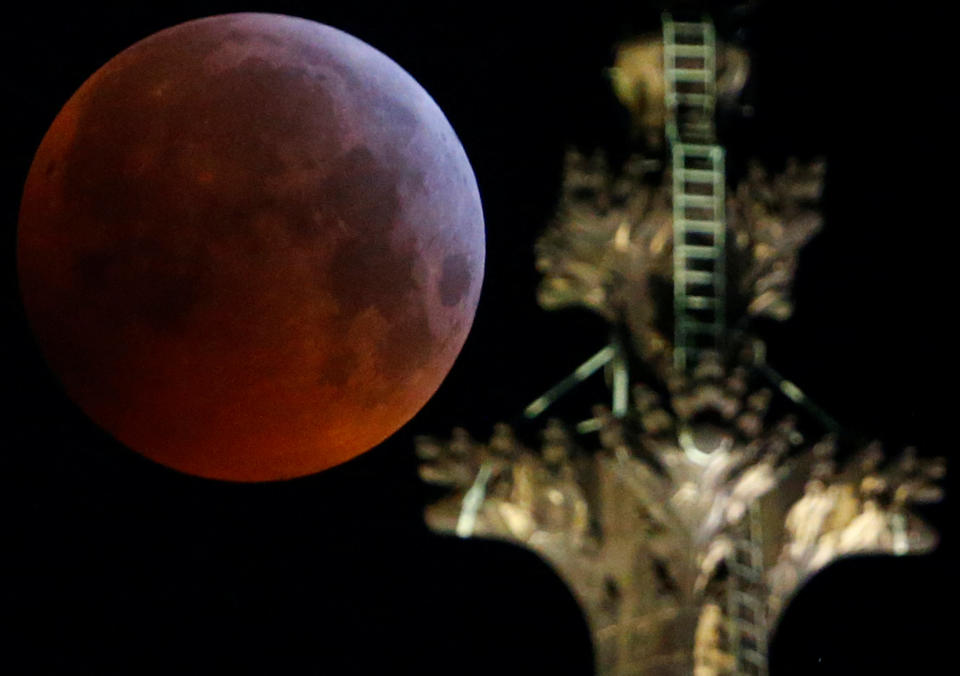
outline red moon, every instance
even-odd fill
[[[465,341],[478,303],[484,263],[483,219],[476,180],[460,142],[436,103],[410,75],[382,53],[339,30],[302,19],[268,14],[234,14],[197,20],[157,33],[119,54],[87,80],[59,113],[40,145],[26,181],[19,221],[18,264],[23,304],[39,345],[68,395],[95,421],[124,444],[159,463],[193,475],[236,481],[278,480],[310,474],[346,461],[378,444],[411,418],[438,388]]]

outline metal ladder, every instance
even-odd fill
[[[745,537],[734,542],[734,550],[727,561],[728,574],[727,601],[728,636],[730,652],[734,659],[733,675],[740,676],[766,676],[768,672],[767,648],[766,585],[764,576],[762,516],[759,502],[753,502],[745,518]]]
[[[716,40],[712,24],[707,19],[700,22],[674,22],[667,13],[663,18],[666,133],[672,156],[673,197],[674,331],[674,362],[677,370],[685,370],[690,360],[698,351],[721,348],[725,329],[725,169],[723,148],[715,143],[714,117],[716,66]]]
[[[666,134],[669,140],[681,139],[686,142],[714,143],[714,111],[716,96],[716,39],[712,23],[705,19],[699,22],[675,22],[668,13],[663,18],[663,32],[666,118]]]
[[[688,369],[690,358],[700,351],[721,349],[726,327],[725,305],[726,285],[725,256],[725,150],[717,144],[714,118],[716,95],[716,37],[712,23],[706,17],[698,22],[675,22],[669,14],[663,14],[663,38],[666,118],[665,129],[672,156],[674,315],[674,362],[678,372]],[[750,507],[727,562],[726,614],[729,650],[734,659],[734,673],[738,676],[767,676],[767,634],[761,505],[755,501]]]

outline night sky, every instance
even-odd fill
[[[586,623],[562,581],[533,554],[509,545],[434,536],[422,523],[422,507],[434,494],[417,480],[412,438],[419,434],[445,435],[458,424],[484,439],[495,421],[519,422],[523,407],[601,347],[607,338],[605,324],[585,311],[544,312],[536,305],[533,242],[554,214],[565,148],[628,148],[628,122],[603,79],[616,41],[659,29],[658,9],[639,3],[592,2],[540,10],[461,3],[439,13],[422,5],[357,1],[345,3],[87,3],[65,11],[38,2],[4,17],[3,136],[3,357],[6,418],[0,440],[3,569],[0,604],[5,626],[0,671],[12,674],[590,674],[592,661]],[[484,203],[488,242],[485,285],[472,334],[448,378],[422,412],[388,441],[362,457],[320,475],[273,484],[232,484],[194,478],[163,468],[124,448],[88,420],[63,394],[30,335],[18,297],[15,258],[17,208],[30,161],[50,122],[78,85],[117,52],[160,29],[194,18],[232,11],[267,11],[301,16],[341,28],[380,49],[409,71],[444,109],[473,163]],[[924,10],[913,3],[861,3],[872,9],[836,15],[834,2],[769,2],[740,27],[756,65],[747,95],[757,114],[749,122],[727,125],[725,138],[733,174],[753,155],[775,168],[790,155],[828,157],[824,229],[802,255],[793,318],[785,324],[759,324],[772,363],[855,435],[884,440],[891,449],[915,444],[924,456],[955,454],[956,354],[954,333],[956,255],[947,248],[957,216],[954,76],[949,71],[955,39],[945,11]],[[944,537],[939,551],[923,558],[847,560],[820,575],[797,597],[772,645],[772,674],[936,673],[951,651],[941,612],[952,609],[957,561],[949,501],[923,511]],[[592,382],[557,410],[569,421],[581,420],[605,390]],[[721,36],[737,27],[717,20]],[[538,427],[520,426],[534,440]],[[956,470],[947,484],[956,496]]]

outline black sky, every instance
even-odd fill
[[[351,3],[88,3],[66,10],[37,2],[4,17],[3,136],[3,358],[7,416],[0,446],[4,574],[0,607],[7,625],[0,666],[3,673],[126,674],[590,674],[587,628],[563,583],[533,554],[502,544],[460,541],[428,534],[420,513],[429,493],[417,481],[412,439],[417,433],[446,434],[458,424],[483,437],[497,420],[517,421],[524,406],[604,344],[605,326],[586,312],[545,313],[536,306],[532,244],[554,211],[564,150],[569,146],[623,148],[627,125],[602,75],[617,40],[659,28],[657,11],[637,3],[606,2],[498,7],[461,3],[440,12],[417,4]],[[237,485],[191,478],[152,464],[114,442],[66,400],[31,339],[17,295],[14,251],[18,200],[34,150],[59,108],[85,79],[120,50],[158,30],[200,16],[251,9],[303,16],[344,29],[393,57],[431,92],[460,136],[478,177],[487,221],[488,253],[485,287],[473,331],[449,378],[421,414],[382,446],[350,463],[317,476],[279,484]],[[756,154],[775,167],[789,155],[828,157],[824,230],[802,255],[794,318],[784,325],[763,325],[771,362],[857,435],[920,448],[921,455],[955,454],[955,254],[949,248],[957,219],[957,104],[951,100],[951,26],[945,11],[897,3],[771,2],[742,26],[757,67],[749,90],[756,118],[727,130],[731,167]],[[945,537],[937,554],[911,560],[849,560],[822,574],[798,597],[773,645],[773,674],[928,673],[950,655],[949,633],[938,617],[956,593],[954,535],[949,501],[925,512]],[[561,409],[574,420],[602,390],[588,389]]]

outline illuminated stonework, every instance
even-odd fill
[[[646,90],[665,92],[668,103],[700,95],[711,104],[682,120],[670,118],[677,110],[632,111],[648,133],[651,119],[666,127],[674,162],[635,155],[614,170],[601,154],[568,153],[559,215],[537,243],[537,266],[543,277],[538,299],[544,308],[579,306],[600,314],[611,324],[614,341],[526,410],[528,418],[540,415],[558,396],[605,364],[612,372],[612,406],[596,404],[591,419],[572,426],[552,419],[543,427],[539,449],[528,448],[505,423],[496,425],[489,440],[477,441],[461,428],[446,440],[423,436],[416,441],[423,480],[450,489],[447,497],[426,508],[426,521],[435,531],[510,541],[535,550],[559,572],[580,601],[593,633],[599,676],[766,674],[768,638],[792,596],[814,573],[840,557],[856,554],[903,554],[930,551],[937,537],[911,510],[912,505],[940,500],[944,461],[918,458],[912,448],[887,461],[879,445],[853,442],[795,386],[765,365],[763,343],[747,331],[751,317],[788,318],[792,310],[790,291],[800,249],[822,226],[818,206],[826,164],[788,160],[785,171],[772,177],[756,162],[738,186],[727,188],[720,149],[701,113],[713,111],[713,98],[660,81],[666,58],[701,60],[673,70],[686,76],[713,68],[711,25],[674,23],[666,19],[662,49],[622,50],[617,67],[634,76],[614,82],[625,105],[640,105],[627,89],[646,78]],[[677,321],[694,321],[680,312],[722,305],[724,313],[700,324],[719,327],[712,344],[678,343]],[[713,295],[686,289],[677,276],[708,280]],[[748,60],[727,50],[741,85]],[[651,376],[643,382],[630,378],[629,365],[640,361]],[[714,96],[711,69],[702,90]],[[685,158],[714,158],[699,167]],[[712,267],[695,267],[696,258],[707,258]],[[659,57],[661,64],[628,62]],[[689,129],[705,135],[690,142]]]
[[[424,480],[451,488],[450,496],[427,508],[427,522],[434,530],[466,536],[498,538],[527,546],[550,562],[578,596],[593,631],[599,675],[764,673],[766,639],[790,598],[811,575],[840,556],[865,553],[903,554],[930,550],[936,537],[909,509],[912,504],[940,499],[935,481],[944,475],[942,461],[920,460],[910,450],[886,464],[876,443],[838,462],[836,441],[830,435],[811,443],[801,436],[791,415],[771,419],[767,409],[772,392],[753,388],[745,368],[726,373],[709,359],[687,379],[673,380],[664,399],[646,385],[635,385],[632,409],[624,419],[615,419],[603,405],[596,408],[597,440],[577,440],[560,421],[551,420],[543,431],[540,451],[526,448],[506,425],[498,424],[488,442],[479,443],[458,429],[451,440],[418,439]]]

